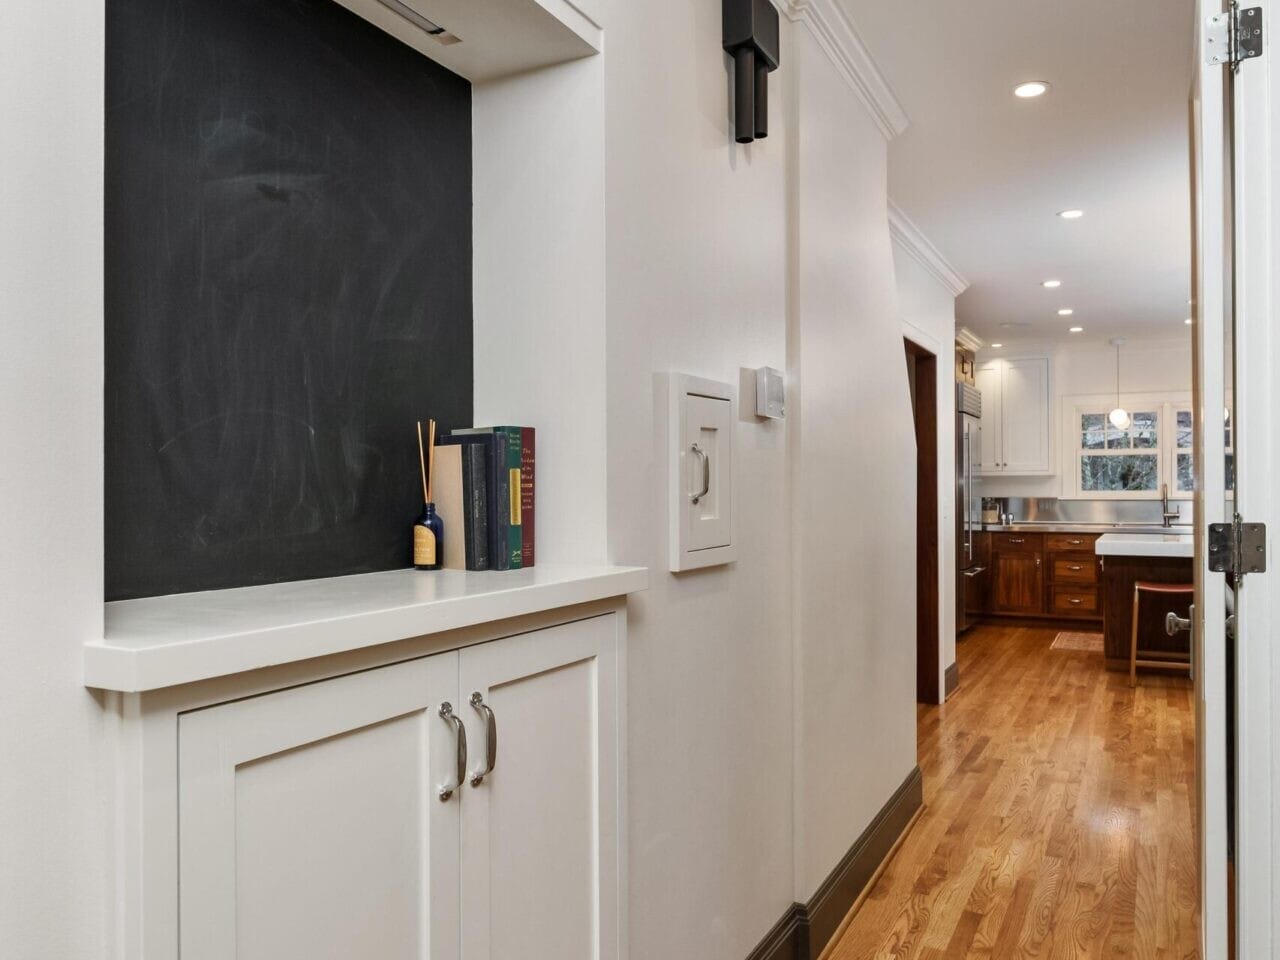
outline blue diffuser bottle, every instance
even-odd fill
[[[432,481],[436,424],[434,420],[429,420],[428,444],[424,452],[421,421],[417,423],[424,502],[423,512],[413,526],[413,564],[416,569],[430,571],[442,569],[443,560],[443,539],[444,533],[442,519],[437,515],[432,498]]]

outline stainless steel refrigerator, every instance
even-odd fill
[[[958,635],[972,625],[974,612],[979,608],[981,596],[986,588],[988,572],[975,552],[975,534],[981,527],[981,502],[974,488],[974,469],[980,446],[981,393],[976,387],[964,382],[957,382],[956,387],[956,491],[957,547],[956,626]]]

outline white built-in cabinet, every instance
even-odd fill
[[[459,960],[616,958],[618,929],[616,632],[612,616],[596,617],[184,713],[178,724],[180,956],[185,960]]]
[[[1049,362],[1044,356],[1012,359],[994,359],[978,363],[976,371],[976,385],[982,396],[979,454],[976,471],[985,475],[1045,475],[1051,472],[1050,412],[1051,408]]]
[[[424,578],[409,571],[127,602],[108,609],[108,636],[87,646],[86,677],[119,712],[121,738],[116,847],[120,955],[139,960],[625,960],[621,923],[625,837],[621,826],[625,593],[645,587],[646,573],[638,568],[547,565],[496,577],[454,570]]]

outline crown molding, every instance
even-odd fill
[[[910,123],[907,114],[857,31],[855,25],[836,0],[775,0],[790,21],[805,24],[842,77],[866,105],[872,117],[886,138],[890,140],[902,133]]]
[[[986,346],[985,342],[979,337],[966,327],[961,326],[956,329],[955,336],[955,342],[964,348],[975,352]]]
[[[891,238],[936,279],[954,296],[958,296],[970,286],[969,282],[944,256],[904,212],[890,199],[888,203],[888,219]]]

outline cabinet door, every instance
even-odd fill
[[[450,653],[289,689],[184,714],[179,718],[180,953],[184,960],[349,960],[358,956],[388,960],[455,960],[459,955],[458,857],[459,793],[442,803],[438,790],[456,776],[456,740],[452,724],[439,716],[441,703],[456,698],[458,655]]]
[[[1044,358],[1005,360],[1002,375],[1002,460],[1004,473],[1047,474],[1050,467],[1048,371],[1048,360]]]
[[[616,689],[616,617],[609,615],[472,647],[460,653],[460,694],[470,718],[472,773],[484,772],[490,759],[487,715],[475,696],[492,712],[497,736],[492,769],[479,784],[468,785],[462,808],[462,938],[464,960],[616,960],[619,938],[618,707]]]
[[[997,552],[994,556],[994,592],[993,608],[995,612],[1004,613],[1038,614],[1043,612],[1043,575],[1042,560],[1039,553],[1017,552]]]
[[[979,441],[976,448],[977,456],[974,472],[982,474],[998,473],[1001,469],[1001,361],[989,361],[978,365],[976,372],[976,385],[981,394],[982,412],[979,427]]]

